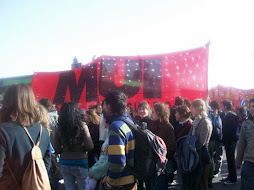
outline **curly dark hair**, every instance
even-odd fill
[[[58,124],[60,128],[62,136],[64,140],[64,144],[68,146],[69,149],[71,149],[72,145],[76,143],[78,137],[83,127],[81,114],[79,111],[78,104],[71,102],[66,102],[62,105],[59,116]]]

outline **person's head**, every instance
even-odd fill
[[[83,128],[82,119],[79,109],[78,104],[73,102],[65,102],[62,106],[60,110],[60,112],[58,122],[59,127],[61,131],[62,136],[64,140],[64,142],[70,149],[74,143],[75,143],[79,133]]]
[[[96,112],[99,116],[102,112],[102,105],[101,104],[97,104],[96,107]]]
[[[195,100],[191,103],[191,107],[190,108],[192,116],[195,118],[201,115],[206,115],[207,113],[207,107],[205,101],[201,99],[197,99]]]
[[[175,116],[177,121],[184,121],[190,118],[191,114],[189,107],[188,107],[184,105],[177,107],[176,110]]]
[[[183,105],[184,101],[184,100],[181,96],[177,96],[175,99],[175,106],[179,106]]]
[[[83,108],[81,110],[80,108],[80,113],[84,115],[85,115],[86,110]]]
[[[120,115],[124,115],[126,112],[127,101],[127,97],[123,92],[119,91],[112,91],[108,93],[107,94],[105,98],[106,107],[106,111],[107,115],[114,114]]]
[[[183,105],[188,106],[186,107],[190,108],[191,104],[190,100],[186,98],[185,97]]]
[[[251,98],[249,102],[249,111],[253,118],[254,116],[254,98]]]
[[[97,114],[94,109],[88,109],[85,113],[84,115],[85,121],[91,123],[95,124],[99,124],[99,118]]]
[[[50,134],[51,130],[50,125],[50,118],[48,114],[48,112],[44,106],[40,104],[38,105],[40,120],[39,118],[39,123],[46,128],[49,134]]]
[[[161,122],[166,121],[164,122],[169,122],[169,118],[170,114],[169,110],[166,104],[159,102],[160,103],[155,103],[153,107],[152,118],[155,121],[159,120]]]
[[[232,105],[230,101],[226,100],[222,101],[223,108],[222,106],[222,108],[224,112],[231,111],[232,109]]]
[[[46,110],[49,111],[51,107],[51,100],[48,98],[43,98],[38,102],[42,105],[43,105]]]
[[[219,105],[218,101],[212,101],[210,104],[210,106],[213,111],[213,112],[217,112],[219,109]]]
[[[49,111],[58,111],[57,105],[55,104],[51,104],[50,109],[49,107]]]
[[[141,101],[143,102],[139,102],[138,105],[138,115],[142,118],[146,117],[151,115],[151,109],[149,103],[145,101]]]
[[[12,121],[18,123],[23,126],[30,126],[39,121],[39,114],[38,103],[36,102],[34,94],[30,86],[26,84],[15,84],[8,87],[5,92],[3,100],[3,107],[2,105],[0,116],[1,114],[1,122],[5,122]]]

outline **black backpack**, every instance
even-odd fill
[[[132,132],[134,136],[135,142],[134,161],[134,165],[135,166],[126,164],[128,169],[136,179],[140,179],[145,180],[157,177],[158,176],[165,170],[167,162],[168,161],[166,157],[167,153],[167,149],[164,141],[159,137],[154,134],[149,130],[142,127],[136,124],[133,124],[123,119],[120,119],[123,121],[128,125]]]

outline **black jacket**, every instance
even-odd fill
[[[224,117],[223,122],[222,132],[223,136],[223,142],[227,142],[238,141],[238,137],[236,133],[237,132],[238,118],[237,116],[230,112]]]
[[[12,122],[8,122],[0,124],[0,187],[2,187],[1,184],[5,184],[8,189],[15,189],[15,184],[7,166],[7,162],[13,173],[18,183],[21,184],[22,178],[25,171],[30,160],[31,160],[31,156],[30,152],[32,148],[32,143],[22,126],[16,123]],[[39,146],[41,150],[47,171],[49,171],[50,167],[51,156],[50,149],[50,139],[48,133],[44,127],[43,127],[40,144]],[[40,129],[40,125],[36,122],[33,127],[29,127],[27,128],[35,144],[39,135]]]

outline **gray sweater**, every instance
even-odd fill
[[[212,133],[212,124],[210,119],[205,115],[200,115],[198,118],[197,116],[193,122],[192,127],[189,134],[192,135],[197,135],[199,139],[201,146],[202,146],[206,145],[208,148],[208,144]]]
[[[243,122],[240,133],[238,145],[237,152],[236,160],[236,164],[241,164],[243,160],[246,161],[248,161],[254,163],[254,124],[253,120],[248,119]]]

